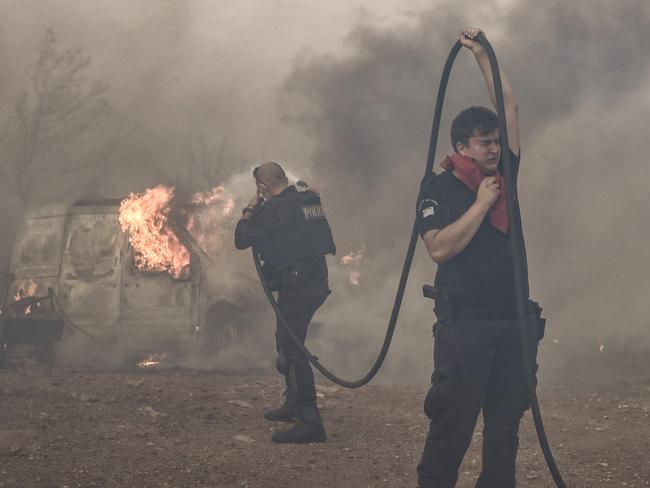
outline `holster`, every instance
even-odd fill
[[[434,324],[434,331],[439,324],[443,324],[449,326],[453,324],[455,317],[454,303],[447,287],[439,286],[423,285],[423,294],[426,298],[430,298],[434,300],[434,310],[437,320],[436,324]]]
[[[542,307],[536,302],[531,300],[530,303],[533,312],[537,320],[537,326],[538,340],[541,341],[545,335],[546,319],[541,316],[542,311]]]
[[[438,321],[433,326],[434,333],[439,325],[451,326],[459,313],[467,313],[471,312],[475,314],[475,318],[480,318],[486,320],[503,318],[506,316],[515,316],[514,308],[510,312],[507,308],[503,310],[496,310],[502,307],[486,307],[478,309],[462,308],[459,309],[454,303],[453,297],[447,287],[439,286],[423,285],[423,295],[434,300],[434,312]],[[537,339],[540,341],[544,338],[546,323],[546,319],[541,316],[542,308],[536,301],[529,300],[526,305],[527,311],[535,316],[536,320]]]

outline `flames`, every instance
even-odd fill
[[[155,353],[149,356],[148,358],[137,363],[137,366],[141,368],[149,368],[159,366],[163,361],[169,357],[169,353],[164,352],[160,353]]]
[[[177,237],[172,228],[172,204],[175,188],[160,185],[140,193],[133,193],[121,203],[119,211],[119,221],[123,231],[128,233],[130,243],[134,251],[134,264],[138,270],[148,272],[168,272],[174,279],[186,277],[190,262],[190,253]],[[219,235],[215,227],[231,214],[235,204],[234,200],[228,196],[224,187],[219,186],[209,191],[195,194],[180,212],[184,225],[206,252],[216,252],[219,242],[211,237]]]
[[[230,217],[235,207],[235,200],[228,195],[224,187],[219,186],[209,191],[195,194],[192,198],[187,229],[194,237],[203,250],[210,256],[215,256],[223,246],[224,232],[223,221]]]
[[[35,296],[37,289],[37,284],[33,280],[29,280],[16,286],[16,292],[14,296],[14,301],[18,301],[24,298],[31,296]]]
[[[36,296],[38,286],[36,282],[30,279],[16,284],[16,291],[13,296],[13,303],[19,302],[27,298]],[[23,316],[28,315],[40,308],[40,302],[35,299],[30,300],[25,300],[26,303],[20,304],[18,310],[15,309],[13,313]],[[3,314],[9,307],[3,309],[0,305],[0,314]]]
[[[15,295],[14,296],[14,302],[17,302],[25,298],[35,296],[38,286],[33,280],[29,280],[17,286]],[[32,304],[28,304],[21,313],[24,315],[28,315],[32,313],[35,309],[39,308],[39,302],[35,302]]]
[[[348,271],[350,283],[356,286],[360,286],[361,274],[359,269],[363,258],[365,253],[365,246],[363,243],[360,248],[356,251],[352,251],[352,252],[342,257],[340,261],[343,266],[349,267]]]
[[[121,203],[119,211],[119,219],[122,229],[129,234],[129,241],[134,250],[134,263],[139,270],[156,272],[161,271],[167,271],[175,278],[180,278],[190,263],[190,254],[171,229],[169,220],[170,204],[174,195],[174,188],[162,186],[148,189],[141,193],[133,193]]]

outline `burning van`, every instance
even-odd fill
[[[29,211],[16,237],[11,263],[9,284],[3,299],[3,309],[12,302],[28,296],[48,295],[50,290],[69,321],[97,339],[108,339],[120,344],[120,349],[147,351],[190,346],[211,352],[225,348],[252,329],[267,311],[246,253],[237,253],[231,243],[236,216],[232,215],[234,201],[226,197],[223,188],[196,195],[179,204],[174,204],[174,189],[160,186],[121,200],[88,200],[69,205],[49,205]]]

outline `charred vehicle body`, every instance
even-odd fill
[[[209,352],[224,349],[250,331],[268,311],[258,292],[254,276],[240,271],[251,268],[239,262],[239,258],[226,243],[210,255],[184,226],[176,226],[164,240],[177,239],[186,259],[171,274],[169,266],[152,266],[143,262],[142,252],[133,245],[129,231],[124,231],[120,221],[122,200],[116,200],[79,201],[72,205],[48,205],[28,212],[17,235],[11,262],[10,275],[3,298],[2,308],[9,311],[16,302],[32,297],[53,295],[53,300],[71,324],[99,340],[119,345],[120,349],[134,353],[172,348],[176,350],[197,349]],[[231,232],[228,219],[223,217],[216,235],[207,237],[217,239]],[[23,319],[31,312],[36,317],[50,306],[40,306],[29,310],[23,309]],[[0,344],[8,342],[0,336]]]

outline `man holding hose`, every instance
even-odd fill
[[[501,150],[510,151],[515,183],[519,167],[519,135],[517,103],[507,76],[501,71],[509,147],[500,147],[499,121],[496,113],[484,107],[471,107],[462,111],[452,122],[451,137],[454,153],[442,162],[443,173],[427,175],[422,183],[416,209],[418,229],[431,257],[438,265],[434,288],[436,323],[434,327],[434,370],[431,387],[425,399],[424,410],[431,421],[422,457],[417,469],[419,488],[453,488],[456,484],[460,465],[472,438],[478,415],[482,410],[484,423],[481,473],[475,488],[509,488],[515,486],[515,464],[518,447],[518,430],[521,417],[529,407],[516,318],[515,294],[509,232],[521,233],[519,211],[515,222],[509,222],[506,205],[505,182],[501,172]],[[482,32],[477,28],[466,28],[460,32],[460,43],[474,54],[488,89],[492,104],[497,105],[489,59],[484,49],[474,38]],[[543,330],[539,306],[528,300],[526,310],[536,318],[529,320],[531,349],[535,355]]]
[[[278,306],[287,324],[304,345],[312,316],[329,295],[328,272],[325,255],[335,253],[336,249],[328,223],[318,194],[312,190],[298,191],[294,185],[290,185],[284,170],[278,163],[270,161],[262,164],[253,171],[256,188],[255,194],[244,211],[235,231],[235,246],[239,249],[246,249],[252,246],[264,262],[264,275],[270,290],[278,292]],[[279,443],[301,443],[324,442],[326,435],[316,401],[316,393],[312,369],[307,359],[282,325],[278,316],[276,327],[277,369],[285,378],[287,389],[284,403],[278,408],[265,412],[264,417],[272,421],[289,422],[298,421],[290,430],[273,433],[272,440]]]

